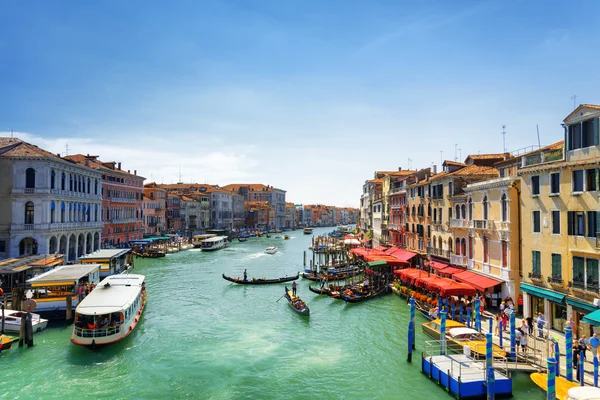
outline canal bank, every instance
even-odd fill
[[[249,277],[276,277],[290,275],[303,269],[302,257],[312,237],[297,231],[290,233],[291,238],[251,238],[245,243],[234,242],[226,249],[208,253],[192,250],[171,254],[161,259],[136,259],[134,273],[146,275],[148,302],[141,324],[128,339],[109,347],[94,351],[72,345],[69,341],[72,326],[52,326],[35,336],[36,347],[7,350],[0,359],[3,367],[0,394],[7,398],[122,398],[155,399],[162,398],[265,399],[354,398],[411,399],[427,398],[451,399],[449,395],[421,374],[418,356],[409,365],[406,361],[406,332],[409,308],[399,297],[391,295],[358,304],[348,304],[311,293],[306,280],[298,280],[298,293],[309,305],[312,313],[308,319],[295,314],[282,299],[285,284],[262,286],[238,286],[222,279],[221,274],[240,276],[246,267]],[[524,374],[514,377],[514,399],[543,398],[540,390],[532,384],[528,376]],[[421,316],[417,316],[417,355],[423,348],[423,341],[429,339],[420,332]],[[276,245],[280,250],[274,255],[265,254],[264,249],[270,245]],[[332,229],[314,229],[317,236]]]

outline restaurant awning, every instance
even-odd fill
[[[452,266],[448,266],[448,267],[438,271],[439,274],[452,275],[460,273],[465,271],[464,269],[458,268]]]
[[[561,293],[538,287],[529,284],[523,283],[520,286],[521,291],[533,295],[547,299],[556,303],[562,303],[565,297],[565,295]]]
[[[430,262],[431,267],[437,271],[439,271],[445,268],[451,266],[447,263],[442,262],[438,261],[432,260]]]
[[[380,251],[384,251],[388,249],[388,247],[384,246],[380,246],[382,245],[375,247],[374,250]]]
[[[584,316],[582,320],[582,321],[595,326],[600,326],[600,309]]]
[[[373,262],[368,262],[367,265],[372,268],[375,267],[381,267],[386,266],[388,265],[386,261],[371,261]]]
[[[372,255],[365,255],[364,259],[367,261],[373,262],[378,261],[383,261],[387,262],[387,265],[395,267],[405,267],[410,265],[410,263],[401,260],[391,256],[374,254]]]
[[[432,291],[435,291],[439,293],[443,296],[456,296],[454,295],[472,296],[476,294],[476,288],[471,285],[467,283],[462,283],[451,280],[446,278],[436,277],[436,279],[428,278],[420,278],[419,280],[423,286]]]
[[[412,252],[408,251],[395,247],[391,247],[385,251],[385,253],[392,256],[402,260],[404,261],[408,261],[413,258],[417,254]]]
[[[464,272],[454,274],[452,278],[460,282],[467,283],[479,290],[484,291],[489,288],[498,285],[502,284],[502,281],[491,278],[469,271],[462,271]]]
[[[567,304],[584,311],[586,312],[590,312],[590,313],[595,311],[599,308],[592,304],[584,302],[583,301],[567,297],[565,299]]]

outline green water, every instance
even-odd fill
[[[273,238],[251,238],[245,243],[233,242],[229,248],[210,253],[191,250],[169,255],[162,259],[136,259],[135,272],[146,275],[149,298],[141,323],[127,339],[98,351],[72,345],[69,340],[72,327],[54,323],[45,331],[35,335],[35,348],[12,348],[1,355],[0,397],[21,399],[69,399],[106,398],[171,399],[190,398],[213,399],[373,399],[452,399],[446,392],[420,373],[420,356],[426,337],[418,332],[416,353],[412,365],[406,362],[408,306],[398,296],[390,295],[360,304],[350,304],[314,294],[308,290],[308,280],[299,280],[298,294],[306,300],[311,310],[310,319],[296,314],[283,299],[277,302],[284,290],[284,285],[255,286],[235,286],[222,279],[221,274],[239,276],[246,267],[250,277],[276,277],[290,275],[302,269],[302,254],[312,238],[297,231],[290,233],[291,239]],[[513,387],[516,399],[544,399],[543,395],[524,374],[516,374]],[[273,256],[262,253],[268,245],[277,245],[281,250]],[[324,233],[332,229],[316,229],[315,234]],[[417,315],[417,323],[424,322]]]

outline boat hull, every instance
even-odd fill
[[[309,307],[304,304],[304,307],[301,309],[296,308],[292,303],[292,299],[294,298],[299,299],[299,297],[293,295],[291,290],[289,290],[286,286],[286,291],[284,296],[285,296],[288,302],[288,305],[297,313],[301,315],[308,316],[309,316],[310,312],[310,311]]]
[[[296,276],[273,279],[247,280],[244,281],[243,279],[229,277],[223,274],[222,275],[223,279],[227,280],[231,282],[239,284],[252,285],[257,285],[274,284],[293,281],[297,280],[299,277],[298,273]]]

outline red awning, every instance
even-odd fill
[[[445,278],[438,281],[433,283],[430,289],[439,291],[442,296],[452,296],[457,295],[468,296],[472,296],[476,294],[476,288],[469,284],[456,282]]]
[[[395,247],[391,247],[385,251],[385,253],[394,257],[395,257],[404,261],[408,261],[418,254],[408,251]]]
[[[453,266],[449,266],[445,268],[437,271],[440,274],[451,275],[459,273],[466,271],[465,270],[461,268],[451,267]]]
[[[389,266],[398,267],[405,267],[410,265],[411,264],[407,262],[388,255],[382,255],[372,254],[370,255],[365,255],[364,258],[367,261],[386,261]]]
[[[441,262],[439,261],[431,260],[430,263],[431,267],[437,271],[440,271],[450,266],[448,263]]]
[[[389,248],[385,246],[380,246],[382,245],[375,247],[374,250],[383,251],[383,252],[387,250]]]
[[[491,278],[469,271],[462,271],[464,272],[454,274],[452,279],[458,280],[456,281],[467,283],[471,285],[477,289],[483,292],[488,288],[493,287],[502,283],[501,281]]]
[[[373,249],[359,248],[355,248],[350,251],[351,255],[352,254],[363,257],[370,255],[379,255],[383,256],[387,255],[383,252]]]
[[[426,271],[414,268],[405,268],[407,269],[395,270],[394,275],[401,280],[405,282],[411,282],[415,279],[421,277],[428,277],[430,274]]]

